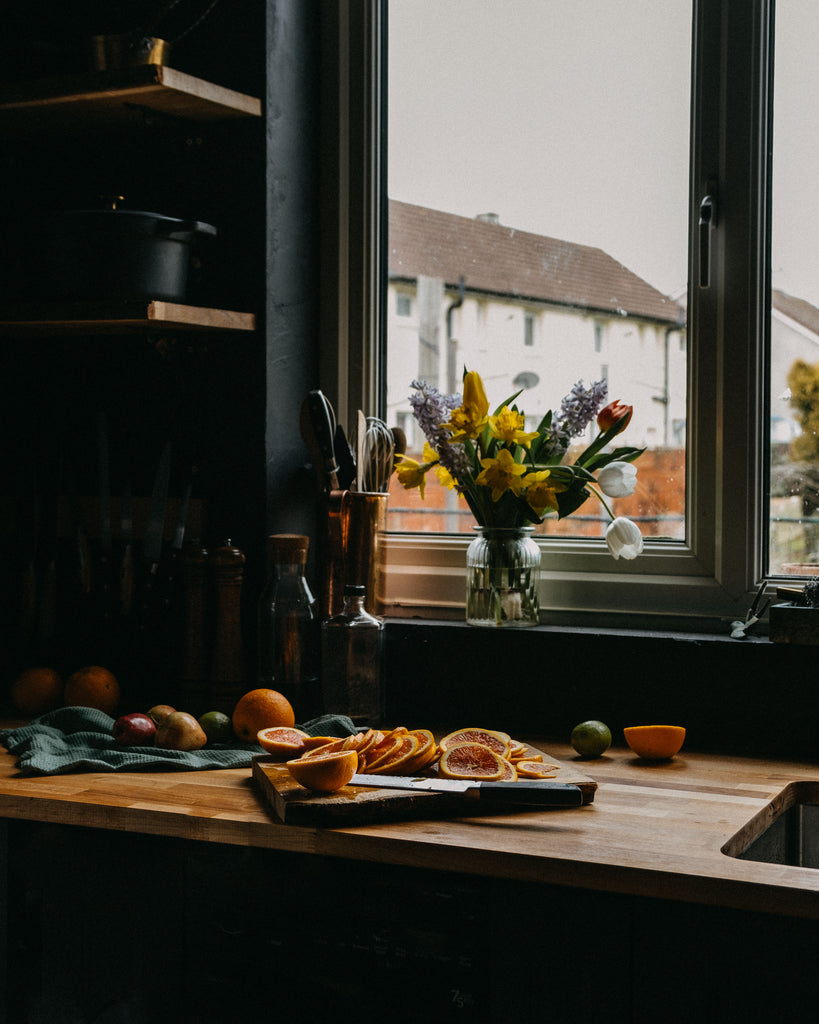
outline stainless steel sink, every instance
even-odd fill
[[[819,869],[819,782],[795,782],[789,784],[765,807],[760,811],[721,848],[723,853],[741,859]]]

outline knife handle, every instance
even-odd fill
[[[469,793],[476,792],[481,800],[498,800],[506,804],[511,803],[530,805],[565,807],[580,806],[583,801],[583,794],[578,786],[569,784],[547,783],[537,780],[519,780],[512,782],[484,782]]]

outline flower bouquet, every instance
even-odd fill
[[[534,527],[550,514],[562,519],[576,511],[591,496],[596,495],[612,520],[606,531],[606,542],[614,558],[635,558],[642,549],[642,537],[636,525],[627,518],[615,516],[605,498],[631,495],[636,485],[636,469],[632,464],[644,449],[625,447],[603,450],[629,423],[633,408],[615,401],[606,405],[607,383],[601,380],[587,388],[579,381],[563,400],[559,410],[547,412],[534,431],[526,431],[524,414],[515,403],[521,392],[512,395],[491,413],[481,377],[475,371],[464,371],[463,395],[446,395],[425,382],[413,380],[410,404],[426,439],[422,462],[404,455],[397,464],[396,475],[405,488],[419,487],[423,499],[427,474],[432,471],[442,485],[454,489],[465,499],[488,545],[495,538],[495,555],[487,550],[481,558],[493,558],[497,568],[468,574],[467,621],[537,622],[537,574],[540,551],[535,562],[531,537]],[[597,435],[571,462],[565,461],[571,444],[596,418]],[[529,541],[528,555],[515,555],[511,549],[519,541]],[[479,616],[471,615],[470,601],[481,604]]]

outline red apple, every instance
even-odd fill
[[[121,746],[148,746],[153,745],[156,731],[156,723],[148,716],[141,713],[133,713],[119,717],[114,723],[112,732],[116,743]]]

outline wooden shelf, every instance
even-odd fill
[[[3,85],[0,89],[0,123],[42,126],[48,119],[61,127],[105,121],[133,119],[140,110],[159,112],[165,115],[202,121],[261,116],[261,101],[257,98],[225,88],[165,66],[144,65],[135,67]]]
[[[157,300],[99,303],[41,303],[0,307],[0,334],[10,336],[53,334],[124,333],[147,330],[220,331],[253,332],[256,325],[255,315],[251,313],[185,305]]]

